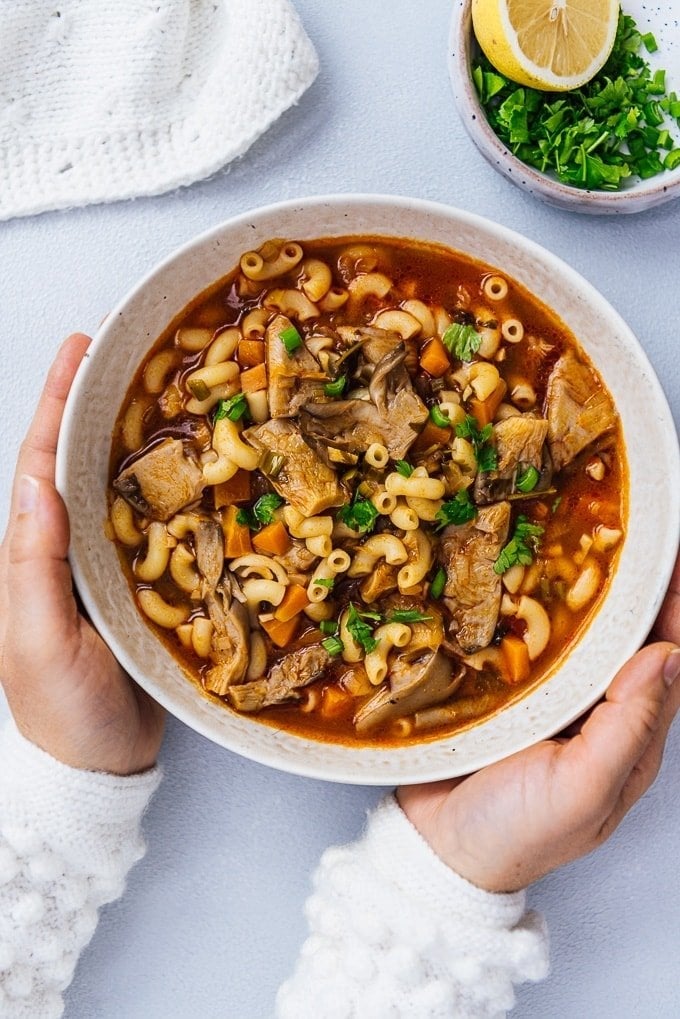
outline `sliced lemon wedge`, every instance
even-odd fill
[[[472,0],[472,15],[474,31],[480,46],[489,60],[499,72],[520,84],[544,91],[565,91],[581,87],[602,69],[611,51],[615,40],[619,13],[619,0]]]

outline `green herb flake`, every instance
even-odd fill
[[[436,404],[431,407],[429,414],[430,419],[438,428],[449,428],[453,425],[448,414],[444,412],[438,404]]]
[[[379,514],[373,503],[368,500],[356,496],[352,502],[341,507],[337,513],[337,519],[351,529],[360,533],[370,533],[374,528]]]
[[[335,578],[317,578],[314,580],[314,584],[331,590],[333,587],[335,582]]]
[[[446,570],[441,566],[437,571],[430,585],[429,594],[433,599],[439,599],[443,593],[446,582]]]
[[[342,375],[333,381],[325,384],[323,388],[326,396],[333,397],[338,397],[342,395],[347,383],[347,375]]]
[[[397,473],[403,477],[407,478],[412,475],[414,469],[407,461],[403,460],[399,460],[395,462],[395,469]]]
[[[470,325],[465,325],[453,322],[445,331],[442,336],[442,343],[452,355],[462,361],[470,362],[478,351],[482,342],[482,336]]]
[[[215,421],[227,418],[232,421],[236,422],[249,415],[249,408],[245,394],[238,393],[228,399],[220,400],[215,415]]]
[[[378,642],[373,636],[373,629],[366,620],[380,621],[381,617],[376,613],[357,610],[354,604],[350,603],[348,607],[348,611],[346,625],[348,631],[356,642],[361,646],[366,654],[370,653],[378,646]]]
[[[643,54],[657,52],[657,43],[652,33],[640,34],[632,17],[620,13],[614,48],[602,70],[582,88],[563,93],[542,92],[518,86],[495,70],[484,55],[472,66],[472,78],[489,123],[502,142],[522,161],[544,172],[553,173],[561,183],[589,190],[617,191],[634,175],[645,179],[677,166],[680,156],[671,160],[658,154],[669,149],[669,131],[659,129],[668,117],[676,121],[680,112],[677,96],[666,94],[665,70],[652,71]]]
[[[532,564],[539,542],[544,532],[544,528],[536,524],[532,524],[525,516],[521,515],[517,518],[513,535],[509,542],[505,545],[494,565],[494,572],[500,576],[513,566],[518,565],[527,566]]]
[[[338,625],[337,621],[333,620],[322,620],[319,624],[319,628],[321,632],[327,635],[333,635],[337,633],[338,629]]]
[[[276,493],[267,493],[259,498],[255,503],[253,507],[254,515],[261,524],[267,525],[272,522],[274,511],[285,501]]]
[[[423,622],[431,620],[433,617],[415,610],[403,609],[405,610],[395,610],[388,618],[388,622],[401,623],[405,624]]]
[[[437,531],[451,524],[458,525],[465,524],[475,518],[477,510],[470,497],[468,490],[461,490],[453,498],[444,502],[435,515],[435,519],[438,523]]]
[[[496,470],[498,465],[498,459],[497,452],[492,443],[493,427],[490,423],[480,429],[475,418],[470,415],[466,415],[465,420],[456,425],[455,431],[457,436],[469,440],[472,445],[480,472],[487,473]]]
[[[300,334],[294,326],[290,326],[279,333],[279,337],[283,344],[288,355],[292,355],[295,351],[301,347],[303,342]]]
[[[321,645],[331,657],[336,657],[344,652],[344,645],[341,639],[334,635],[326,638],[321,641]]]
[[[518,471],[515,483],[516,489],[520,492],[527,494],[534,490],[540,479],[540,472],[533,466],[529,465],[525,469]]]

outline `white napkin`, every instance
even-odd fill
[[[86,0],[0,0],[0,220],[49,210],[161,193],[206,177],[242,153],[307,89],[319,71],[316,53],[288,0]]]

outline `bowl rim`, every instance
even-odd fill
[[[657,402],[664,430],[667,508],[671,514],[662,548],[664,569],[659,568],[655,592],[616,645],[619,658],[635,651],[652,625],[669,581],[680,536],[680,453],[670,409],[657,377],[641,345],[623,319],[598,290],[570,266],[541,245],[519,233],[482,216],[443,203],[392,195],[341,193],[286,200],[242,212],[186,241],[156,264],[127,291],[100,327],[77,373],[66,404],[57,450],[56,484],[69,506],[69,452],[78,429],[78,406],[99,353],[105,351],[108,335],[126,307],[137,299],[169,267],[183,260],[187,254],[217,240],[224,231],[265,219],[321,206],[336,209],[371,206],[387,214],[398,208],[420,215],[455,220],[514,245],[561,275],[566,289],[571,283],[595,305],[605,310],[610,322],[619,328],[645,372]],[[96,590],[91,589],[73,549],[69,553],[74,580],[93,623],[128,673],[172,714],[193,729],[222,746],[259,763],[306,777],[347,783],[379,786],[437,780],[467,773],[499,759],[498,752],[479,752],[462,767],[453,763],[454,757],[417,770],[405,771],[403,763],[415,748],[426,754],[427,748],[446,741],[423,741],[406,748],[381,748],[381,754],[389,753],[394,763],[393,773],[381,770],[379,776],[371,773],[371,757],[378,758],[373,748],[348,747],[295,737],[291,738],[309,746],[343,750],[330,765],[321,766],[312,752],[308,761],[292,763],[280,759],[275,738],[265,750],[254,752],[240,740],[222,734],[191,711],[184,711],[165,690],[144,674],[143,667],[128,654],[100,608]],[[613,666],[609,673],[590,685],[568,719],[562,717],[557,727],[518,738],[501,756],[508,755],[551,736],[578,717],[603,694],[615,671]],[[276,729],[248,720],[252,723],[277,735]],[[338,229],[335,236],[360,233],[351,227],[347,234]],[[580,637],[577,647],[583,643],[587,630]],[[136,360],[140,364],[145,351]]]
[[[457,0],[451,15],[447,56],[449,76],[456,105],[465,130],[489,164],[498,172],[517,186],[547,202],[565,210],[587,214],[606,214],[642,212],[680,196],[680,168],[639,183],[635,188],[611,192],[574,188],[523,162],[510,151],[499,138],[489,124],[470,75],[470,50],[473,34],[471,10],[473,0]]]

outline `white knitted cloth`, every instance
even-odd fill
[[[205,178],[242,153],[306,90],[318,72],[317,56],[288,0],[86,0],[0,0],[0,220],[59,208],[160,193]]]
[[[314,892],[305,907],[312,932],[302,949],[293,977],[279,990],[276,1013],[282,1019],[480,1019],[503,1016],[514,1003],[513,983],[542,978],[547,970],[547,938],[540,919],[524,912],[524,894],[495,895],[479,890],[449,870],[430,849],[403,814],[391,796],[371,815],[364,838],[351,845],[326,851],[314,879]],[[98,907],[122,894],[126,872],[143,853],[139,819],[158,781],[158,772],[127,778],[77,771],[57,762],[22,738],[11,725],[0,737],[0,1015],[5,1019],[57,1019],[63,1012],[62,992],[70,982],[79,954],[95,930]],[[227,1014],[237,1016],[239,1003],[231,1001]]]

